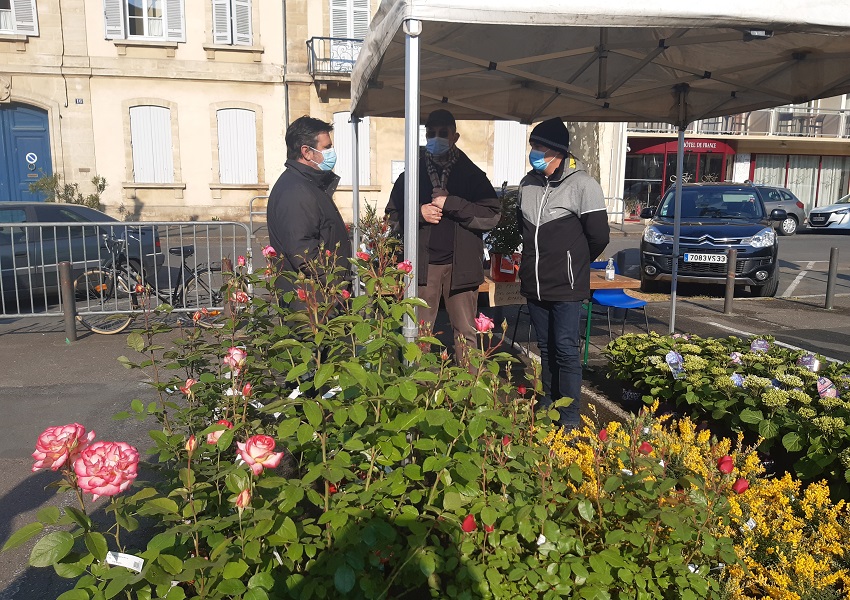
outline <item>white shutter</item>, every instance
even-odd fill
[[[351,186],[353,182],[352,137],[352,126],[349,122],[350,116],[350,112],[339,112],[333,114],[333,145],[336,150],[337,158],[336,166],[334,170],[340,178],[339,185],[346,186]]]
[[[363,117],[358,127],[359,181],[359,185],[371,185],[370,129],[370,124],[369,117]]]
[[[16,33],[21,34],[34,36],[38,35],[38,28],[36,7],[35,0],[13,0],[12,5],[13,26]]]
[[[232,43],[231,34],[231,0],[213,0],[212,4],[213,20],[213,40],[215,44],[220,44],[229,45]]]
[[[244,109],[222,109],[217,111],[220,183],[225,184],[258,184],[256,129],[256,116],[253,111]]]
[[[185,32],[184,9],[183,0],[165,0],[165,14],[167,37],[169,41],[185,42]]]
[[[370,19],[370,13],[369,0],[352,0],[352,28],[348,37],[363,40],[366,36],[368,32]]]
[[[349,22],[350,18],[348,4],[349,0],[331,0],[330,5],[330,15],[331,19],[330,26],[330,37],[335,38],[346,38],[350,37],[349,32]]]
[[[252,33],[252,13],[251,0],[233,0],[233,16],[234,44],[251,46],[253,44]]]
[[[106,39],[125,39],[125,27],[124,4],[126,0],[104,0],[104,11],[105,33]]]
[[[498,189],[506,180],[511,185],[518,185],[522,178],[529,169],[527,158],[529,146],[527,136],[527,126],[513,121],[496,121],[494,139],[494,174],[493,183]]]
[[[170,109],[156,106],[136,106],[130,108],[131,141],[133,158],[134,181],[141,183],[174,183],[174,177]]]

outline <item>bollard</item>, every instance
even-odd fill
[[[58,266],[64,321],[67,342],[73,342],[77,341],[76,326],[76,309],[75,296],[71,268],[71,263],[67,261],[58,262]]]
[[[835,285],[835,281],[837,277],[839,248],[833,246],[830,250],[829,266],[825,302],[824,309],[833,309],[833,302]]]
[[[724,314],[732,314],[732,306],[734,295],[735,286],[737,250],[733,248],[727,250],[727,265],[726,282],[724,306]]]

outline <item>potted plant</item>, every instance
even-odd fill
[[[490,255],[490,276],[493,281],[504,282],[511,282],[516,281],[520,258],[521,254],[517,252],[522,242],[519,228],[517,206],[518,198],[518,189],[514,187],[508,188],[506,181],[500,190],[501,206],[501,219],[495,228],[488,232],[485,239]]]

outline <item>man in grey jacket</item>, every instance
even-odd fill
[[[529,139],[531,150],[528,157],[533,169],[521,180],[518,209],[523,241],[523,253],[520,270],[521,294],[526,298],[541,358],[544,397],[540,406],[548,406],[554,400],[566,397],[574,399],[570,407],[560,409],[560,425],[568,427],[579,425],[582,372],[579,348],[579,327],[581,303],[590,297],[590,264],[605,248],[609,241],[609,227],[602,189],[569,152],[569,132],[560,119],[550,119],[539,124],[533,129]]]

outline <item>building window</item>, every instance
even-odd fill
[[[256,115],[254,111],[245,109],[229,108],[216,111],[218,139],[219,177],[220,184],[258,184],[258,177]]]
[[[493,182],[498,187],[505,183],[512,186],[517,185],[529,169],[528,164],[528,149],[527,126],[513,121],[496,121],[494,136],[494,175]]]
[[[346,38],[363,40],[368,32],[370,17],[369,0],[331,0],[330,5],[331,22],[330,27],[330,38]]]
[[[130,127],[133,165],[133,181],[139,183],[149,183],[170,184],[175,182],[172,135],[171,112],[169,108],[158,106],[132,106],[130,110]]]
[[[230,45],[244,45],[249,46],[253,45],[252,26],[252,13],[251,0],[212,0],[213,14],[213,32],[215,44]]]
[[[184,0],[104,0],[105,35],[107,39],[129,39],[180,42],[185,41]]]
[[[340,177],[339,186],[351,186],[353,182],[353,128],[350,122],[350,112],[339,112],[333,114],[333,144],[336,149],[338,159],[335,171]],[[358,183],[362,186],[371,184],[370,128],[369,117],[364,117],[358,125]]]
[[[35,0],[0,0],[0,32],[34,36],[38,36],[38,26]]]

